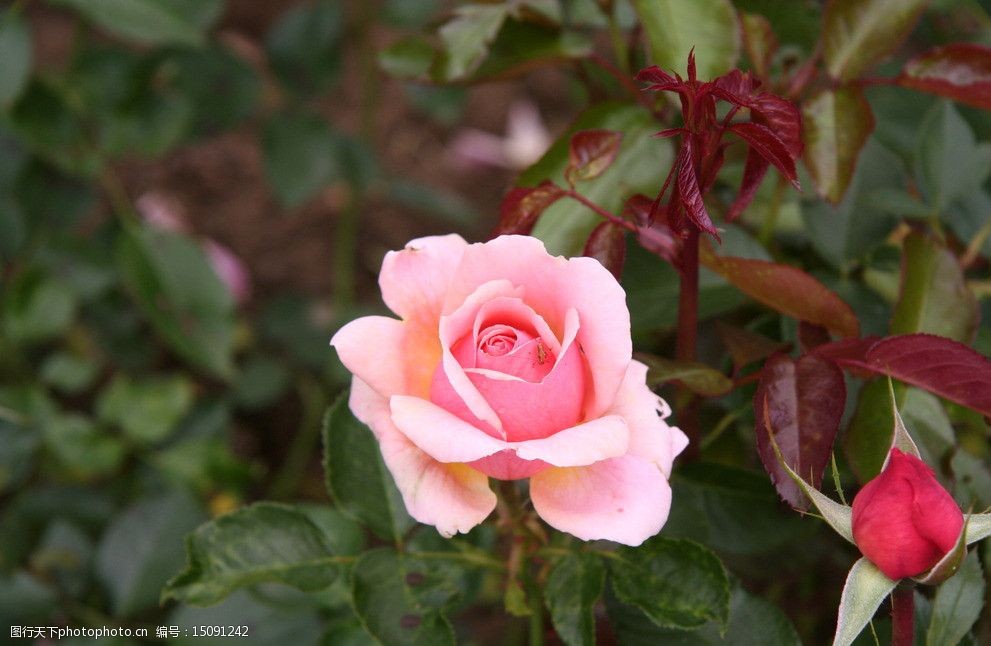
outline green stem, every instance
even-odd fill
[[[524,569],[528,606],[530,610],[529,621],[529,642],[530,646],[543,646],[544,642],[544,611],[542,593],[540,587],[534,579],[529,568],[525,566]]]
[[[303,408],[303,418],[299,430],[293,439],[285,459],[270,487],[269,498],[287,500],[295,495],[300,483],[307,473],[307,468],[320,441],[323,414],[328,404],[322,387],[313,377],[303,375],[297,386],[297,392]]]
[[[355,268],[357,261],[357,241],[359,217],[364,196],[358,187],[352,186],[349,198],[343,209],[338,215],[337,225],[334,238],[334,273],[335,299],[338,308],[345,309],[353,305],[355,297]]]

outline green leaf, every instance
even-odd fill
[[[968,545],[983,539],[991,535],[991,514],[973,514],[969,516],[965,541]]]
[[[901,292],[891,325],[890,334],[906,334],[918,332],[927,332],[966,343],[972,340],[977,327],[978,311],[976,299],[967,286],[962,267],[954,254],[938,242],[920,234],[912,234],[905,238],[903,250]]]
[[[535,186],[546,180],[565,186],[564,174],[568,165],[569,143],[572,135],[580,130],[604,129],[624,132],[624,137],[615,161],[601,176],[583,183],[577,188],[579,192],[593,202],[614,213],[620,212],[626,200],[635,193],[652,193],[658,190],[659,179],[673,162],[672,144],[668,141],[651,137],[658,127],[652,116],[643,107],[616,103],[604,103],[589,109],[578,118],[569,130],[560,137],[540,160],[521,174],[519,181],[520,186]],[[546,209],[532,231],[532,235],[544,241],[550,253],[571,256],[581,255],[586,239],[602,219],[588,208],[573,200],[563,199]]]
[[[721,553],[747,555],[774,553],[786,543],[805,540],[817,528],[780,504],[778,497],[766,474],[715,463],[696,462],[680,465],[674,472],[671,483],[673,491],[671,513],[663,531],[667,536],[693,539]]]
[[[7,8],[0,17],[0,59],[3,63],[0,67],[0,108],[6,108],[14,102],[24,88],[31,71],[32,61],[32,44],[30,30],[18,10]]]
[[[246,61],[218,43],[195,50],[181,50],[168,52],[162,64],[163,75],[170,76],[175,89],[193,106],[192,127],[194,134],[204,135],[230,128],[253,114],[261,92],[261,83],[256,73]],[[224,101],[216,100],[217,93],[223,93]]]
[[[303,94],[312,94],[324,92],[337,80],[341,65],[341,43],[344,27],[342,11],[338,0],[317,0],[312,3],[301,4],[284,13],[270,31],[266,39],[266,46],[271,64],[283,83]]]
[[[62,282],[37,270],[29,270],[18,275],[11,284],[6,286],[3,302],[3,316],[4,331],[14,342],[33,343],[47,340],[65,332],[71,324],[75,316],[77,305],[74,295]]]
[[[22,481],[29,475],[34,463],[34,457],[41,442],[40,435],[35,428],[18,415],[12,415],[0,404],[0,494],[5,493],[19,486]]]
[[[351,589],[354,609],[366,630],[383,644],[420,644],[427,646],[454,644],[454,631],[441,609],[458,596],[460,590],[451,580],[439,575],[428,562],[383,548],[370,551],[362,555],[354,565],[351,574]]]
[[[879,606],[898,583],[888,578],[865,557],[861,557],[852,567],[847,577],[841,596],[836,633],[833,642],[834,646],[849,646],[871,619]]]
[[[98,374],[100,366],[96,360],[82,357],[66,352],[57,352],[46,358],[40,369],[40,375],[43,380],[57,390],[67,394],[77,394],[89,387]]]
[[[603,589],[605,570],[599,558],[589,553],[576,552],[562,557],[554,561],[547,580],[544,596],[556,632],[568,646],[586,645],[591,646],[595,644],[595,625],[594,606]]]
[[[269,356],[259,354],[251,357],[241,369],[233,384],[233,397],[236,404],[242,408],[249,410],[258,410],[269,406],[276,402],[286,391],[291,383],[292,377],[289,371],[283,363]]]
[[[170,626],[188,627],[195,626],[248,626],[248,635],[244,642],[256,646],[285,646],[289,644],[326,644],[338,646],[338,642],[322,642],[321,637],[325,631],[325,621],[319,616],[320,610],[307,603],[265,603],[269,599],[254,598],[248,591],[237,591],[220,603],[207,607],[196,607],[179,604],[162,624]],[[191,631],[176,638],[168,637],[169,646],[221,646],[231,640],[231,637],[205,638],[202,634],[196,637]],[[340,646],[366,646],[367,640],[356,644],[345,642]]]
[[[655,537],[638,548],[621,548],[609,562],[612,585],[619,599],[640,609],[658,626],[685,629],[696,628],[713,619],[725,626],[728,617],[730,595],[729,580],[721,562],[711,551],[691,541]]]
[[[125,453],[125,447],[119,438],[101,429],[91,420],[79,414],[58,415],[44,424],[44,434],[46,446],[63,468],[73,475],[86,478],[114,473],[122,464]]]
[[[341,177],[342,170],[338,158],[339,141],[325,119],[315,115],[287,115],[270,120],[265,128],[263,140],[266,173],[280,202],[288,208],[295,208]]]
[[[803,137],[805,148],[803,158],[815,182],[819,195],[835,204],[842,199],[853,177],[858,158],[874,127],[874,118],[862,90],[856,86],[846,86],[833,89],[826,89],[802,104]]]
[[[941,584],[937,590],[932,609],[933,615],[929,629],[927,643],[939,645],[945,644],[950,645],[958,643],[978,618],[984,605],[985,582],[981,565],[979,551],[975,549],[970,551],[958,566],[955,574]],[[969,537],[969,530],[965,525],[964,545]],[[973,516],[967,516],[967,526]]]
[[[881,470],[892,443],[892,430],[894,426],[891,403],[886,379],[874,379],[862,387],[859,394],[856,409],[843,437],[843,444],[849,464],[860,482],[865,483],[874,478]],[[900,384],[895,384],[897,406],[902,407],[905,396],[905,388]]]
[[[562,61],[586,58],[593,52],[591,38],[579,32],[565,31],[530,22],[507,19],[489,48],[488,54],[477,68],[466,81],[474,82],[485,79],[500,79],[522,73],[540,64],[558,64]]]
[[[667,71],[676,72],[683,77],[687,77],[687,63],[689,52],[694,49],[699,80],[709,80],[727,72],[736,65],[741,46],[739,25],[734,7],[729,0],[633,0],[632,4],[639,15],[647,36],[652,62]]]
[[[327,489],[341,510],[365,524],[383,539],[398,541],[414,523],[408,515],[400,494],[382,459],[377,441],[370,431],[354,417],[348,407],[347,395],[343,394],[326,412],[323,425],[324,465]]]
[[[171,580],[162,592],[162,600],[174,599],[195,605],[209,605],[222,600],[238,588],[271,582],[283,583],[305,591],[314,591],[327,587],[338,575],[342,563],[341,552],[351,552],[354,546],[353,530],[337,521],[315,523],[310,514],[300,508],[282,504],[262,502],[243,508],[202,525],[186,539],[187,564],[185,569]],[[336,534],[341,529],[348,534],[342,537]]]
[[[733,381],[721,372],[703,363],[669,360],[659,356],[637,353],[634,358],[644,363],[648,366],[647,384],[653,387],[673,381],[679,381],[694,393],[707,397],[717,397],[727,394],[733,387]]]
[[[63,89],[54,87],[47,81],[37,77],[32,78],[18,99],[12,106],[7,117],[10,128],[30,150],[49,163],[73,175],[92,177],[100,172],[103,162],[80,115],[73,108],[70,100]]]
[[[639,611],[617,601],[607,594],[607,609],[611,624],[618,638],[618,642],[624,646],[712,646],[721,645],[744,646],[799,646],[801,642],[797,633],[787,616],[772,603],[746,591],[738,582],[734,580],[730,601],[728,622],[725,627],[714,621],[710,621],[700,628],[690,631],[658,627]]]
[[[852,179],[842,200],[834,207],[824,201],[817,201],[802,208],[809,239],[817,252],[828,262],[836,268],[844,268],[863,257],[882,242],[890,230],[895,226],[897,219],[880,207],[873,199],[873,191],[880,187],[904,184],[905,176],[901,161],[889,150],[877,142],[876,138],[871,138],[863,148]]]
[[[25,571],[16,571],[9,574],[0,572],[0,621],[6,625],[22,625],[27,621],[34,620],[41,624],[48,620],[51,614],[58,606],[58,596],[57,591]]]
[[[193,403],[193,384],[185,377],[181,375],[150,377],[139,381],[133,380],[119,373],[100,394],[96,404],[97,413],[102,421],[119,426],[129,437],[138,442],[148,444],[155,443],[167,438],[180,420],[190,409]]]
[[[822,26],[823,54],[827,70],[831,76],[843,81],[856,79],[899,45],[910,32],[927,4],[927,0],[831,0],[827,5]]]
[[[458,80],[471,74],[481,64],[487,53],[489,46],[496,37],[508,14],[508,8],[503,5],[485,5],[472,4],[460,6],[454,10],[454,17],[439,29],[439,35],[444,47],[442,77],[447,80]]]
[[[935,210],[941,211],[957,200],[977,191],[991,172],[991,143],[977,143],[972,129],[950,101],[943,100],[936,103],[925,115],[919,124],[915,163],[916,174],[927,201]]]
[[[179,45],[196,46],[202,44],[204,31],[213,17],[219,14],[224,0],[207,0],[199,2],[167,0],[53,0],[54,3],[72,8],[100,27],[114,35],[148,45]]]
[[[419,36],[413,36],[401,40],[380,51],[378,57],[379,66],[386,73],[394,77],[402,79],[419,79],[428,77],[435,57],[436,51],[429,41]]]
[[[197,502],[184,493],[173,492],[165,496],[141,500],[129,507],[110,524],[97,547],[96,574],[109,593],[114,615],[120,617],[132,616],[157,605],[161,588],[172,574],[181,566],[183,557],[182,538],[204,518]]]
[[[234,304],[231,296],[210,265],[203,250],[192,241],[180,235],[141,226],[130,226],[122,232],[117,242],[116,260],[123,281],[156,330],[179,355],[193,365],[221,378],[227,378],[232,371],[232,355],[234,338]]]

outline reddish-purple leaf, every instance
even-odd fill
[[[640,70],[635,77],[638,81],[650,83],[645,89],[652,91],[676,91],[682,88],[684,84],[682,80],[676,78],[659,67],[655,65],[650,67]]]
[[[904,67],[897,80],[899,85],[919,91],[940,95],[986,110],[991,110],[991,48],[982,45],[966,43],[955,43],[932,49],[910,60]]]
[[[564,195],[564,190],[548,180],[535,187],[516,187],[509,192],[503,200],[500,209],[500,220],[494,235],[511,234],[517,234],[528,235],[539,217],[548,207]]]
[[[803,352],[812,352],[815,348],[831,343],[831,338],[827,330],[822,326],[813,324],[806,321],[800,321],[798,329],[798,338],[800,346]]]
[[[677,179],[678,193],[680,203],[686,214],[698,228],[709,233],[718,238],[718,233],[707,212],[699,186],[693,159],[693,152],[692,141],[690,137],[684,137],[681,143],[676,162],[678,175]]]
[[[622,132],[602,129],[579,131],[572,136],[569,147],[569,162],[565,172],[565,177],[570,184],[581,181],[595,178],[602,174],[614,161],[618,153],[622,137]]]
[[[842,372],[832,362],[814,355],[804,355],[796,361],[783,354],[777,354],[765,362],[754,400],[757,448],[762,462],[780,496],[795,508],[804,509],[808,507],[807,499],[779,462],[771,444],[769,433],[773,435],[784,459],[790,468],[817,488],[821,483],[823,473],[828,462],[844,409],[846,393]]]
[[[700,259],[703,264],[726,279],[743,292],[758,301],[784,314],[822,326],[836,334],[845,337],[859,337],[859,322],[851,307],[816,279],[798,268],[762,260],[723,256],[716,256],[708,245],[702,245]]]
[[[850,345],[835,352],[832,344],[820,348],[816,354],[829,357],[845,368],[856,368],[891,377],[926,390],[944,398],[975,410],[986,416],[991,416],[991,360],[965,345],[944,337],[927,334],[907,334],[881,339],[862,352],[863,346],[857,347]]]
[[[596,259],[620,281],[626,255],[625,229],[608,222],[601,222],[592,232],[587,240],[582,254]]]
[[[816,347],[812,352],[816,355],[830,360],[859,377],[869,379],[875,376],[874,372],[861,367],[865,364],[867,352],[881,338],[872,335],[862,338],[849,338],[836,341]]]
[[[769,163],[758,153],[753,149],[749,149],[747,157],[741,187],[735,199],[727,213],[727,220],[731,222],[741,215],[751,202],[757,191],[769,167]]]
[[[769,163],[775,166],[794,186],[800,190],[800,186],[797,177],[794,161],[788,149],[779,137],[768,127],[758,123],[746,122],[731,124],[729,129],[742,138]]]
[[[651,220],[651,216],[654,206],[654,200],[647,196],[639,193],[629,197],[624,206],[622,212],[623,217],[628,220],[632,221],[639,226],[646,226]]]
[[[747,104],[751,111],[753,120],[770,128],[785,146],[793,160],[799,158],[803,152],[802,133],[802,120],[800,112],[793,102],[769,93],[762,93],[753,97]]]
[[[716,321],[716,330],[727,349],[737,370],[753,362],[767,357],[777,352],[786,352],[790,350],[791,344],[779,342],[754,332],[719,321]]]

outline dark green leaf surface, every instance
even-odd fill
[[[182,538],[204,518],[200,506],[185,493],[174,492],[161,497],[142,500],[129,507],[110,524],[99,543],[96,561],[96,574],[108,591],[115,616],[130,616],[157,605],[161,590],[170,576],[180,568],[183,560]]]
[[[399,540],[413,524],[393,480],[382,459],[378,444],[371,431],[355,418],[349,409],[346,395],[342,395],[325,415],[323,429],[325,478],[328,490],[340,509],[366,525],[382,538],[388,540]]]
[[[306,94],[326,91],[337,78],[340,70],[341,40],[344,29],[344,21],[340,3],[336,0],[316,0],[315,2],[299,4],[283,14],[268,34],[266,46],[272,66],[282,82],[297,91]]]
[[[232,371],[231,353],[233,348],[234,322],[233,299],[210,266],[202,249],[193,242],[179,235],[143,227],[132,227],[122,232],[117,244],[116,259],[126,285],[159,334],[188,362],[219,377],[227,377]]]
[[[219,9],[223,4],[222,0],[202,0],[198,2],[167,0],[55,0],[56,3],[74,9],[101,28],[114,35],[148,45],[163,45],[168,44],[194,46],[202,44],[204,30],[219,13]]]
[[[336,521],[314,523],[309,514],[299,508],[275,503],[257,503],[201,525],[187,540],[187,564],[185,570],[170,581],[162,593],[162,599],[175,599],[196,605],[207,605],[218,602],[239,588],[269,582],[279,582],[308,592],[327,587],[339,574],[341,563],[336,547],[346,546],[345,551],[352,551],[353,539],[335,537]],[[354,531],[342,526],[352,536]]]
[[[612,586],[618,598],[623,602],[637,607],[660,627],[687,629],[697,628],[711,619],[725,625],[729,611],[730,589],[726,572],[718,558],[706,548],[691,541],[655,537],[638,548],[621,548],[609,562]]]
[[[294,208],[311,198],[320,190],[340,178],[342,172],[338,156],[339,141],[325,119],[315,115],[284,115],[270,121],[265,130],[263,141],[266,173],[277,197],[288,208]]]
[[[452,581],[439,575],[424,561],[397,553],[389,549],[378,549],[364,553],[354,565],[351,574],[351,588],[354,608],[366,630],[383,644],[438,646],[455,643],[451,625],[442,612],[443,607],[452,601],[460,592]]]
[[[594,606],[603,589],[605,570],[599,557],[589,553],[576,552],[555,560],[549,574],[544,592],[545,602],[549,611],[556,632],[568,646],[591,646],[595,644],[595,623]]]

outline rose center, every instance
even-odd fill
[[[516,347],[519,340],[516,330],[508,326],[502,325],[498,325],[487,328],[479,338],[478,350],[484,353],[491,357],[499,357],[509,353]]]

